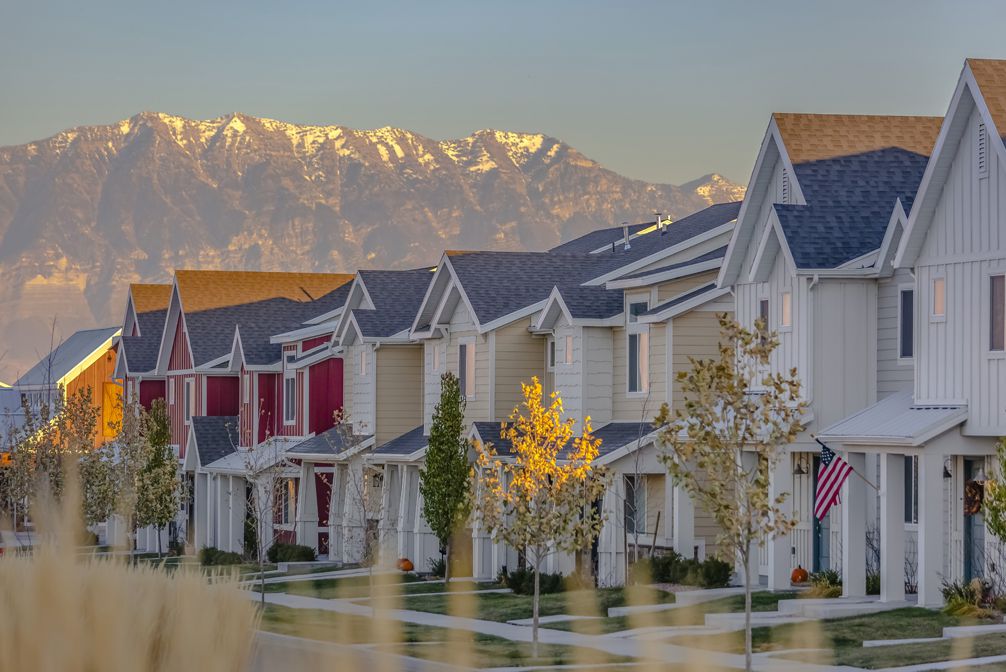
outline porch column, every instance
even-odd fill
[[[208,545],[207,528],[208,515],[207,515],[209,491],[208,484],[208,475],[204,473],[197,473],[195,477],[195,492],[193,498],[193,507],[195,510],[193,516],[193,521],[195,526],[194,537],[195,546],[197,551]]]
[[[861,597],[866,595],[866,529],[867,517],[866,506],[867,500],[866,485],[862,478],[856,474],[851,474],[844,482],[842,496],[842,551],[843,597]],[[860,474],[866,474],[866,454],[857,452],[848,452],[845,457],[848,464]]]
[[[603,587],[619,586],[625,584],[625,535],[624,518],[625,480],[619,472],[606,490],[602,502],[602,510],[605,517],[605,522],[600,533],[598,552],[598,584]]]
[[[229,503],[231,520],[230,541],[232,551],[240,553],[244,551],[244,526],[247,505],[245,494],[245,480],[239,476],[229,476]]]
[[[792,555],[791,536],[787,534],[777,536],[767,542],[768,558],[768,587],[770,591],[789,589],[791,585]],[[793,501],[793,465],[792,454],[787,452],[776,464],[770,477],[769,494],[771,500],[784,492],[788,495],[780,508],[784,516],[788,517],[792,515]]]
[[[904,482],[905,477],[904,456],[900,454],[881,454],[880,465],[880,518],[881,568],[880,573],[881,587],[880,602],[899,602],[905,599],[904,583],[905,579]]]
[[[396,527],[397,531],[397,554],[399,558],[406,558],[411,560],[414,566],[418,566],[418,558],[413,557],[411,518],[410,514],[412,510],[413,498],[410,488],[410,479],[407,465],[401,464],[396,466],[400,491],[398,506]]]
[[[944,530],[943,507],[943,456],[925,451],[918,458],[918,535],[917,539],[918,585],[918,606],[930,607],[943,605],[943,598],[940,590],[946,539]]]
[[[346,486],[344,496],[343,529],[343,562],[348,563],[357,563],[364,559],[366,539],[366,522],[363,509],[362,499],[366,494],[364,480],[364,468],[361,458],[351,460],[347,465],[346,476]]]
[[[318,520],[317,496],[314,463],[305,461],[301,463],[300,476],[300,486],[298,490],[298,499],[296,507],[296,523],[295,527],[296,543],[314,548],[317,552],[318,540],[317,530]]]
[[[694,504],[688,492],[680,485],[672,485],[671,489],[673,538],[672,545],[675,551],[689,560],[696,555],[695,545],[694,524],[695,517]],[[669,474],[666,480],[671,481]]]

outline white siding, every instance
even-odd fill
[[[440,396],[440,379],[442,374],[447,371],[446,364],[446,355],[447,347],[445,339],[437,339],[424,342],[424,434],[429,434],[432,415]],[[439,350],[439,367],[434,369],[434,350]]]
[[[914,287],[914,281],[907,269],[898,269],[893,276],[881,279],[878,284],[877,351],[877,398],[880,399],[894,393],[911,389],[914,378],[913,359],[899,359],[899,345],[900,293],[902,289]]]
[[[345,375],[350,376],[353,382],[351,419],[354,424],[354,431],[359,434],[372,434],[375,430],[376,419],[375,415],[376,371],[373,346],[369,344],[356,344],[348,348],[349,357],[346,363]],[[366,370],[365,375],[361,375],[361,355],[366,361]]]
[[[980,435],[998,435],[1006,433],[1006,358],[988,351],[988,322],[989,318],[988,273],[1006,271],[1006,171],[996,151],[988,152],[988,178],[979,178],[974,162],[974,150],[978,119],[973,113],[946,180],[916,266],[918,318],[915,395],[919,402],[966,401],[970,410],[964,433]],[[946,317],[943,322],[930,319],[932,279],[942,275],[946,284]]]

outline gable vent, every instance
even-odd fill
[[[790,193],[791,189],[790,180],[788,169],[783,168],[782,173],[782,193],[781,200],[784,205],[790,202]]]
[[[979,178],[987,177],[989,172],[987,151],[988,147],[988,135],[984,122],[980,122],[977,129],[976,148],[976,165]]]

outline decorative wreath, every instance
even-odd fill
[[[984,488],[982,483],[972,480],[965,482],[964,493],[964,516],[972,516],[981,512],[984,493]]]

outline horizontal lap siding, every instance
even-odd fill
[[[106,383],[112,384],[116,359],[116,348],[108,349],[92,363],[66,384],[65,394],[68,398],[80,392],[89,390],[92,406],[100,410],[94,435],[94,446],[98,445],[108,438],[114,438],[121,413],[116,411],[116,407],[121,408],[122,389],[106,398],[104,391]]]
[[[540,381],[544,375],[545,347],[546,338],[532,336],[528,331],[529,321],[525,318],[495,330],[494,339],[495,371],[494,420],[506,419],[523,398],[521,384],[530,384],[532,377],[538,377]],[[557,359],[561,358],[557,350]]]
[[[1006,207],[1006,171],[994,146],[999,142],[990,137],[987,154],[988,177],[980,178],[975,163],[975,145],[979,120],[976,113],[972,113],[945,182],[916,266],[916,286],[919,309],[915,393],[919,402],[967,401],[969,414],[965,432],[983,435],[999,435],[1006,432],[1006,361],[997,355],[989,356],[989,274],[1006,272]],[[934,277],[945,277],[946,318],[943,322],[930,319]]]
[[[717,313],[710,311],[693,311],[673,319],[670,326],[672,330],[671,341],[673,350],[672,357],[671,381],[672,389],[671,401],[673,410],[684,410],[684,401],[681,384],[675,381],[678,373],[691,371],[692,367],[690,359],[705,360],[718,358],[719,354],[718,346],[720,334]]]
[[[877,395],[878,399],[900,391],[912,389],[914,368],[911,359],[903,360],[899,358],[900,350],[900,331],[899,327],[900,305],[900,293],[903,288],[911,289],[914,285],[914,280],[907,269],[898,269],[893,277],[882,279],[878,285],[877,350]]]
[[[689,291],[716,281],[718,272],[716,271],[709,271],[709,272],[692,275],[686,277],[663,283],[657,286],[657,302],[661,303]]]
[[[377,397],[375,445],[380,445],[415,428],[423,422],[423,349],[421,345],[386,345],[377,352],[376,373]]]
[[[649,330],[649,391],[648,395],[630,397],[627,392],[627,358],[628,340],[625,328],[617,328],[613,330],[613,410],[614,420],[625,421],[651,421],[666,398],[666,372],[665,368],[666,340],[666,327],[662,324],[652,324]]]

